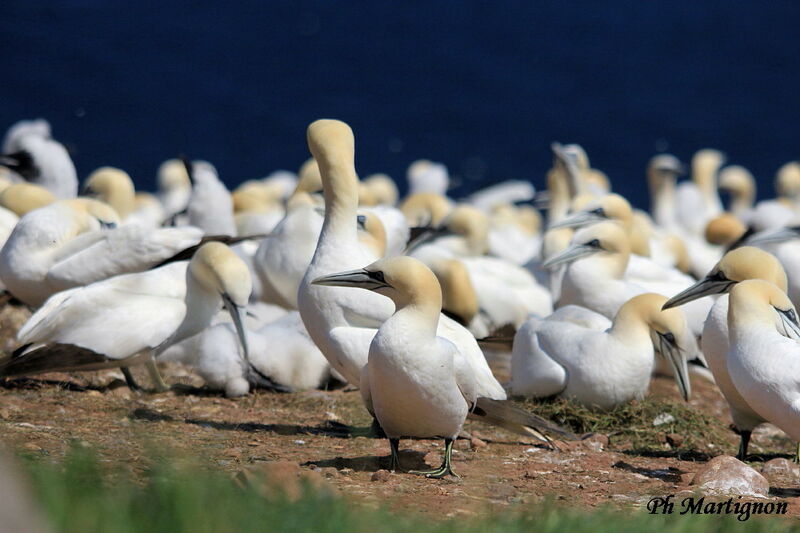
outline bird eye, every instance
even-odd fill
[[[107,222],[100,219],[97,219],[100,224],[101,228],[106,229],[113,229],[117,227],[116,223],[112,221],[111,222]]]
[[[710,281],[730,281],[724,273],[720,270],[708,275],[707,278]]]
[[[382,283],[385,283],[385,279],[384,274],[382,271],[377,271],[375,272],[371,272],[370,275],[373,279]]]
[[[606,217],[605,210],[601,207],[599,207],[590,211],[589,212],[589,213],[602,217]]]
[[[584,246],[595,248],[600,248],[600,242],[598,239],[594,239],[584,244]]]
[[[670,343],[673,344],[675,343],[675,337],[673,333],[669,332],[666,333],[662,335],[665,340]]]
[[[363,215],[357,215],[357,223],[361,229],[365,229],[366,217]]]

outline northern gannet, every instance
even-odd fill
[[[737,283],[753,279],[759,279],[772,283],[785,292],[787,285],[787,277],[780,263],[773,255],[754,247],[745,246],[728,252],[710,272],[693,286],[674,296],[664,304],[665,308],[675,307],[703,296],[721,294],[714,304],[705,322],[701,338],[701,348],[719,389],[728,403],[734,427],[740,436],[739,459],[745,460],[752,430],[765,420],[751,408],[734,386],[728,371],[727,356],[730,346],[729,340],[728,319],[729,299],[727,294]]]
[[[185,213],[192,192],[192,188],[186,165],[179,159],[170,159],[163,162],[158,168],[157,175],[158,192],[157,197],[163,206],[167,219],[174,218],[178,215]]]
[[[318,285],[340,287],[357,287],[377,292],[391,298],[396,310],[381,326],[370,343],[368,361],[361,374],[361,391],[366,403],[370,406],[391,444],[391,469],[400,468],[398,455],[399,439],[413,437],[445,439],[444,461],[438,469],[410,472],[433,478],[455,475],[451,467],[451,449],[467,416],[472,413],[479,419],[483,416],[492,418],[491,409],[503,404],[481,397],[480,375],[459,347],[437,333],[442,301],[440,287],[434,274],[421,262],[407,256],[378,260],[365,268],[319,277],[313,283]],[[564,432],[551,423],[529,414],[531,420],[528,427]]]
[[[644,396],[648,389],[655,362],[654,357],[656,351],[669,361],[681,394],[687,401],[690,394],[686,354],[693,352],[695,344],[683,314],[660,310],[667,298],[656,294],[648,293],[633,297],[620,308],[612,322],[598,314],[576,306],[567,306],[545,319],[531,318],[517,333],[513,343],[511,389],[513,394],[538,397],[561,396],[574,399],[584,405],[608,409]]]
[[[251,289],[251,279],[246,266],[225,244],[207,243],[198,250],[190,262],[177,262],[146,272],[124,275],[55,294],[37,311],[19,331],[17,337],[22,346],[0,366],[0,374],[7,376],[31,374],[51,371],[84,370],[112,367],[126,367],[155,357],[166,348],[203,330],[223,305],[229,311],[237,330],[244,354],[243,365],[247,362],[247,349],[241,317],[242,310],[247,304]],[[166,387],[151,363],[151,375],[159,388]]]
[[[115,211],[106,204],[92,199],[82,198],[61,201],[29,212],[20,219],[0,252],[0,277],[13,295],[28,305],[38,306],[55,292],[105,279],[115,275],[141,271],[157,265],[181,251],[199,243],[202,236],[201,230],[193,227],[152,229],[134,225],[117,226],[120,221]]]
[[[678,223],[691,235],[701,235],[708,221],[722,212],[722,207],[717,188],[717,174],[720,168],[724,164],[725,156],[719,151],[712,149],[702,149],[695,153],[691,161],[692,181],[680,183],[676,190],[676,214]]]
[[[29,134],[16,139],[16,151],[0,155],[0,164],[12,170],[27,181],[45,187],[57,197],[63,199],[75,198],[78,191],[78,182],[76,169],[65,147],[60,143],[52,139],[33,134]]]
[[[236,236],[236,226],[233,211],[233,201],[230,193],[225,185],[220,180],[214,166],[206,161],[194,161],[187,164],[187,172],[191,181],[191,192],[186,210],[187,212],[189,225],[202,229],[206,235],[219,235]]]
[[[760,280],[749,280],[738,283],[731,289],[728,316],[730,347],[727,358],[727,366],[733,384],[746,402],[764,419],[780,428],[794,441],[800,442],[800,387],[797,380],[800,375],[800,326],[796,309],[784,292],[771,283]],[[800,459],[800,445],[794,460]]]

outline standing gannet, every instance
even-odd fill
[[[676,231],[679,227],[676,217],[675,196],[676,178],[684,172],[683,165],[676,157],[670,154],[660,154],[651,158],[647,168],[647,175],[651,205],[650,209],[654,220],[661,229],[672,232]]]
[[[191,183],[186,166],[182,160],[178,159],[170,159],[163,162],[158,168],[157,173],[158,192],[157,197],[163,206],[167,219],[173,218],[180,214],[184,213],[187,207],[192,191]]]
[[[737,283],[753,279],[758,279],[772,283],[785,292],[787,285],[787,277],[781,265],[773,255],[754,247],[746,246],[728,252],[710,272],[693,286],[673,297],[663,305],[668,309],[708,295],[722,294],[714,304],[705,322],[701,338],[701,349],[718,387],[728,403],[734,427],[740,436],[739,459],[745,460],[752,430],[764,421],[748,404],[734,386],[728,371],[727,356],[730,347],[729,340],[728,319],[729,299],[727,294]]]
[[[356,216],[358,199],[358,180],[354,165],[354,136],[349,126],[341,121],[321,119],[310,124],[307,134],[309,147],[319,166],[325,197],[325,217],[314,255],[298,290],[298,310],[311,337],[336,371],[352,384],[360,383],[361,370],[367,361],[369,345],[379,326],[393,314],[394,306],[390,299],[373,292],[357,291],[350,288],[315,285],[310,282],[321,276],[362,267],[378,259],[370,249],[359,242]],[[448,317],[440,317],[438,333],[458,346],[469,359],[478,376],[479,395],[495,399],[506,399],[506,393],[493,375],[475,339],[467,329]]]
[[[251,289],[251,279],[246,265],[226,246],[220,243],[207,243],[198,250],[190,262],[178,262],[145,272],[119,276],[83,287],[60,292],[48,299],[20,330],[17,337],[22,346],[0,366],[0,374],[6,376],[30,374],[52,371],[83,370],[131,365],[155,357],[166,348],[203,330],[223,305],[228,310],[236,327],[243,350],[243,364],[247,363],[247,349],[241,317],[242,310],[247,304]],[[154,366],[150,365],[153,378],[161,389],[164,385]]]
[[[400,468],[398,454],[399,439],[412,437],[445,439],[444,461],[440,468],[428,471],[410,471],[433,479],[455,474],[451,467],[452,444],[459,433],[468,414],[472,413],[479,419],[483,416],[492,417],[487,411],[501,403],[481,398],[480,377],[470,360],[456,344],[437,334],[442,301],[441,290],[434,274],[421,262],[410,257],[402,256],[378,261],[364,268],[320,277],[312,282],[317,285],[339,287],[357,287],[385,295],[393,301],[396,311],[380,327],[369,345],[368,360],[361,374],[361,391],[366,403],[370,406],[391,444],[391,470]],[[529,415],[539,428],[564,432],[545,420]]]
[[[132,225],[118,226],[119,219],[115,211],[104,203],[88,198],[61,201],[29,212],[20,219],[0,252],[0,277],[13,295],[28,305],[38,306],[54,293],[65,289],[87,284],[120,274],[138,272],[155,266],[179,252],[199,243],[202,236],[201,230],[192,227],[153,229]]]
[[[12,170],[26,181],[45,187],[57,197],[63,199],[74,198],[78,191],[78,182],[76,169],[65,147],[60,143],[50,138],[34,134],[29,134],[17,138],[15,142],[16,151],[0,155],[0,164]]]
[[[609,327],[605,327],[607,319],[588,310],[568,305],[545,319],[532,318],[516,334],[513,345],[511,390],[513,394],[537,397],[561,396],[574,399],[584,405],[609,409],[645,395],[653,372],[655,350],[666,358],[672,369],[681,394],[687,401],[690,394],[686,354],[693,351],[694,342],[683,314],[660,310],[667,297],[649,293],[633,297],[620,308]]]
[[[733,384],[746,402],[764,419],[780,428],[794,441],[800,442],[800,387],[798,379],[800,375],[800,328],[796,309],[783,291],[771,283],[760,280],[749,280],[737,284],[731,291],[728,315],[728,324],[730,335],[730,347],[727,357],[727,367]],[[800,460],[800,445],[795,456],[795,461]]]
[[[682,225],[688,233],[695,235],[701,235],[708,220],[718,215],[723,211],[717,188],[717,174],[726,159],[722,153],[713,149],[702,149],[695,153],[691,161],[692,173],[692,181],[679,183],[676,192],[676,211],[678,223]]]
[[[194,161],[186,164],[189,177],[191,181],[191,192],[186,210],[189,224],[203,230],[206,235],[217,235],[236,236],[236,230],[231,193],[218,177],[218,173],[213,165],[205,161]]]
[[[618,222],[608,221],[587,227],[575,233],[570,246],[564,251],[545,262],[544,266],[549,268],[563,264],[568,264],[561,286],[560,306],[572,304],[586,307],[611,319],[623,304],[633,296],[646,292],[655,292],[667,296],[685,288],[691,283],[669,279],[659,280],[637,278],[633,281],[625,276],[630,254],[630,244],[623,228]],[[713,302],[698,301],[685,309],[688,323],[695,335],[700,335],[704,321]]]

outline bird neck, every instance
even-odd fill
[[[171,338],[171,343],[179,342],[198,333],[210,324],[214,316],[221,309],[221,299],[219,295],[208,290],[195,277],[190,268],[187,268],[186,279],[186,293],[184,300],[186,307],[186,312],[183,320]]]
[[[667,228],[672,228],[675,224],[674,214],[675,208],[675,178],[671,176],[651,180],[651,193],[652,203],[651,208],[653,216],[659,226]]]
[[[437,305],[428,298],[423,298],[415,300],[410,300],[405,303],[395,302],[396,308],[396,313],[388,320],[396,325],[399,324],[408,325],[413,327],[415,337],[421,338],[426,337],[435,337],[437,331],[441,310],[441,305]]]
[[[744,187],[733,191],[730,208],[730,212],[736,215],[741,215],[747,212],[753,207],[755,199],[755,190],[751,187]]]
[[[651,343],[649,327],[638,310],[634,306],[623,305],[614,318],[609,334],[627,345],[637,342]]]
[[[352,243],[357,242],[357,223],[356,219],[358,203],[358,178],[352,165],[341,162],[320,165],[320,169],[323,179],[323,186],[325,202],[325,215],[320,242],[323,235],[327,238],[342,239]]]

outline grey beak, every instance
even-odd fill
[[[375,290],[382,287],[387,287],[387,284],[379,281],[370,276],[370,273],[363,269],[348,271],[320,277],[310,282],[315,285],[331,286],[336,287],[349,287],[360,288],[370,290]]]
[[[658,332],[659,343],[658,352],[666,358],[673,371],[677,386],[681,395],[685,401],[689,400],[691,393],[691,384],[688,375],[688,365],[683,353],[676,344],[668,340]]]
[[[570,263],[584,257],[592,255],[601,251],[600,248],[584,245],[572,245],[559,254],[549,259],[542,264],[542,267],[550,269],[558,265]]]
[[[713,295],[726,293],[737,282],[726,279],[712,279],[706,277],[668,300],[661,308],[664,310],[679,306],[708,295]]]
[[[405,256],[418,247],[432,241],[437,238],[454,235],[454,233],[445,227],[429,227],[420,233],[408,243],[404,252]]]
[[[755,246],[772,243],[785,242],[794,239],[800,238],[800,227],[787,227],[776,230],[769,230],[757,233],[749,237],[745,242],[746,245],[751,245]]]
[[[781,310],[778,310],[788,337],[796,340],[800,340],[800,323],[798,323],[798,317],[796,312],[792,310],[785,312]]]
[[[608,218],[594,211],[581,211],[550,225],[548,229],[568,228],[581,227],[597,223],[608,220]]]
[[[229,313],[233,321],[242,350],[243,358],[246,365],[248,368],[250,366],[249,359],[249,350],[244,327],[241,316],[241,308],[235,304],[228,294],[223,294],[222,298],[224,306]]]

